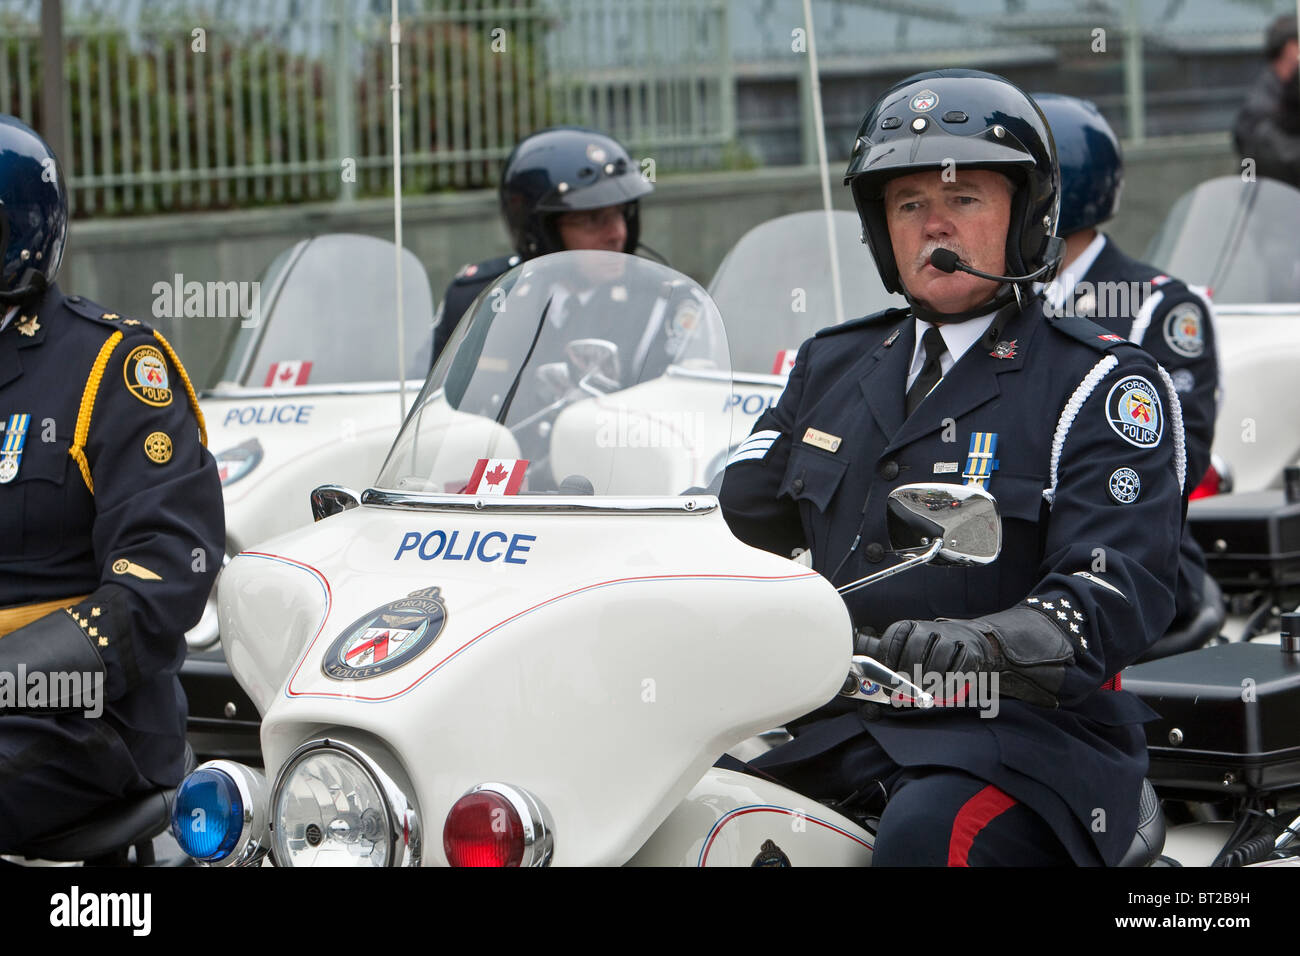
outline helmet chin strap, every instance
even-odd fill
[[[0,291],[0,304],[7,305],[18,305],[31,298],[42,294],[46,291],[47,285],[44,275],[30,267],[21,277],[17,287],[8,291]]]
[[[1023,308],[1027,301],[1023,296],[1018,284],[1008,283],[999,287],[997,294],[991,299],[973,308],[959,312],[949,313],[936,312],[915,299],[904,288],[904,295],[916,317],[931,324],[958,324],[986,316],[1014,303],[1019,308]]]

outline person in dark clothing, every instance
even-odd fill
[[[1254,160],[1256,176],[1272,178],[1300,188],[1300,82],[1297,72],[1299,66],[1296,16],[1282,16],[1273,22],[1266,33],[1265,54],[1268,63],[1257,79],[1235,121],[1233,132],[1235,146],[1243,160]]]
[[[887,578],[844,597],[863,653],[923,686],[974,673],[996,685],[991,694],[953,695],[927,711],[903,710],[868,702],[836,715],[834,701],[786,743],[752,761],[801,793],[866,817],[879,807],[873,865],[1114,865],[1133,844],[1147,756],[1142,724],[1156,715],[1140,699],[1118,688],[1116,674],[1163,634],[1173,617],[1186,464],[1179,407],[1173,384],[1146,352],[1085,318],[1046,316],[1032,282],[1053,278],[1065,245],[1055,234],[1061,180],[1047,120],[1024,92],[1000,76],[969,70],[937,70],[909,77],[882,95],[864,117],[846,175],[882,282],[909,305],[823,330],[802,345],[782,395],[726,466],[719,500],[729,528],[741,541],[780,555],[809,547],[812,567],[839,587],[892,565],[886,500],[901,484],[942,482],[983,487],[997,499],[1004,539],[999,560],[982,567],[925,567]]]
[[[464,266],[451,281],[436,312],[433,360],[438,358],[471,302],[495,279],[524,260],[559,251],[588,249],[635,253],[639,243],[639,201],[655,189],[619,143],[601,132],[575,127],[545,129],[522,140],[506,159],[499,192],[501,207],[516,253]]]
[[[80,296],[64,295],[55,282],[67,233],[67,197],[57,159],[37,133],[12,117],[0,116],[0,550],[0,853],[16,852],[29,842],[78,821],[109,803],[180,782],[185,762],[186,699],[176,676],[186,653],[185,631],[199,619],[226,546],[221,485],[192,387],[170,343],[142,322],[105,309]]]
[[[1113,240],[1096,228],[1117,214],[1125,175],[1118,137],[1093,103],[1065,95],[1045,93],[1033,96],[1052,128],[1061,171],[1062,197],[1058,234],[1067,241],[1060,274],[1044,291],[1048,305],[1066,314],[1086,317],[1142,347],[1168,371],[1179,395],[1186,435],[1187,487],[1192,490],[1200,483],[1210,463],[1218,407],[1221,397],[1213,307],[1206,293],[1126,255]],[[1175,628],[1182,625],[1200,613],[1206,576],[1204,554],[1185,525],[1181,545]]]

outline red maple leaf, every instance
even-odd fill
[[[498,484],[507,477],[508,473],[499,463],[492,471],[488,472],[483,476],[489,485],[494,485]]]
[[[293,368],[286,366],[279,372],[279,378],[283,380],[287,380],[294,377],[295,374]]]

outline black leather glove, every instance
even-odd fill
[[[1074,649],[1061,631],[1041,613],[1023,605],[975,620],[900,621],[890,625],[876,643],[874,659],[913,680],[918,665],[923,675],[979,672],[999,674],[999,692],[1043,707],[1059,706],[1058,694],[1068,668],[1074,661]]]
[[[30,680],[31,675],[42,673],[45,694],[24,693],[26,706],[20,707],[15,703],[0,697],[0,717],[10,715],[51,716],[64,713],[84,712],[102,707],[104,663],[89,638],[67,612],[60,609],[13,631],[0,640],[0,673],[16,687],[20,677]]]

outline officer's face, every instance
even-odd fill
[[[931,252],[940,247],[949,249],[974,268],[997,274],[1005,274],[1005,250],[1011,203],[1011,185],[1000,173],[983,170],[956,170],[954,181],[946,182],[942,170],[912,173],[889,181],[884,190],[884,201],[888,231],[902,282],[911,296],[938,313],[957,313],[980,305],[994,296],[998,283],[961,272],[944,273],[928,263]]]
[[[565,250],[601,250],[622,252],[627,239],[627,226],[623,205],[616,205],[602,208],[564,213],[557,218],[557,228]]]

